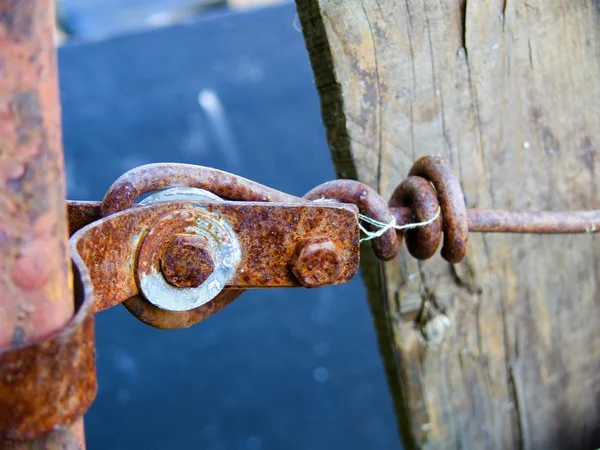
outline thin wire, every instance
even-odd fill
[[[368,216],[361,214],[358,215],[359,219],[375,227],[379,228],[378,230],[373,232],[366,229],[359,221],[358,225],[360,230],[367,236],[360,239],[360,242],[368,241],[379,237],[386,233],[389,229],[402,230],[413,229],[426,226],[437,220],[440,215],[440,211],[439,207],[436,213],[432,218],[425,221],[401,225],[397,225],[395,217],[388,223],[378,221]]]

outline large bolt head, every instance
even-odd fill
[[[200,286],[210,275],[215,269],[214,257],[207,241],[203,236],[183,234],[179,234],[174,236],[165,248],[160,260],[161,268],[163,274],[168,283],[180,288],[192,288]]]
[[[291,262],[291,270],[302,285],[306,287],[316,287],[333,284],[338,276],[342,265],[342,257],[339,251],[333,242],[326,238],[308,240],[299,244],[298,248]]]

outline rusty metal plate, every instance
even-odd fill
[[[140,293],[137,283],[136,274],[138,251],[146,237],[160,218],[176,211],[197,211],[198,218],[208,212],[225,221],[234,231],[241,246],[242,257],[226,288],[237,289],[279,287],[291,287],[303,285],[294,274],[315,271],[316,285],[345,283],[354,277],[359,261],[359,232],[357,224],[357,208],[353,205],[326,202],[310,204],[291,204],[251,202],[168,202],[135,207],[99,220],[74,234],[71,240],[72,252],[77,252],[87,267],[94,285],[96,311],[104,310]],[[328,252],[334,248],[338,259],[323,258],[323,267],[331,268],[335,264],[335,278],[319,284],[321,267],[319,259],[323,251]],[[299,250],[308,243],[312,246],[308,253],[312,260]],[[300,264],[306,263],[307,267],[293,267],[301,252]],[[323,241],[330,242],[321,249]]]
[[[80,229],[99,219],[100,215],[100,202],[92,201],[67,201],[67,207],[69,230],[69,236],[71,236]]]

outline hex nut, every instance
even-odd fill
[[[169,284],[181,288],[194,288],[200,286],[210,275],[215,269],[214,256],[206,238],[200,235],[182,234],[176,234],[166,246],[160,260],[161,269],[164,277]]]
[[[307,240],[299,244],[290,264],[292,272],[301,284],[306,287],[317,287],[334,284],[339,274],[342,264],[342,255],[332,241],[326,238],[320,238]]]

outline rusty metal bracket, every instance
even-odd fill
[[[131,208],[97,221],[76,233],[71,239],[72,254],[77,253],[90,272],[95,294],[94,311],[102,311],[142,292],[147,279],[160,275],[161,268],[159,264],[162,256],[162,270],[167,269],[164,258],[169,251],[170,240],[174,238],[181,248],[182,236],[198,236],[194,227],[210,218],[226,223],[234,232],[241,248],[241,259],[226,284],[227,289],[235,289],[329,285],[347,282],[355,275],[358,267],[358,229],[356,225],[356,209],[353,205],[331,204],[288,205],[277,203],[239,202],[189,202],[169,202]],[[308,272],[301,273],[305,267],[296,267],[295,253],[304,251],[314,242],[321,246],[331,244],[337,263],[331,273],[325,274],[320,265],[314,264],[312,276],[308,267],[310,261],[300,258]],[[179,268],[179,273],[192,277],[206,268],[201,265]],[[181,255],[176,264],[195,263],[193,255]],[[175,295],[187,291],[185,287],[164,295]],[[294,274],[294,270],[302,276],[298,279]],[[186,262],[185,256],[191,256]]]
[[[95,294],[94,311],[99,312],[140,295],[156,307],[174,314],[190,315],[187,311],[197,311],[213,299],[218,303],[222,301],[219,295],[232,296],[228,292],[251,288],[288,287],[301,286],[316,287],[347,282],[356,274],[359,260],[359,237],[356,206],[336,203],[322,204],[290,204],[255,202],[226,202],[170,201],[134,207],[96,221],[75,233],[71,239],[71,252],[78,255],[89,271]],[[221,244],[232,237],[222,230],[229,230],[239,249],[238,259],[226,261],[205,241],[213,239]],[[172,328],[159,319],[150,323],[161,328]],[[213,277],[227,268],[226,278]],[[187,327],[196,321],[188,318],[184,323]],[[138,306],[131,311],[137,316]]]
[[[72,252],[77,253],[90,271],[95,290],[95,310],[99,311],[121,303],[141,321],[159,328],[179,328],[189,326],[213,314],[239,296],[245,289],[294,286],[317,287],[348,282],[357,271],[359,259],[358,207],[337,202],[314,202],[286,194],[232,174],[209,168],[182,164],[153,164],[136,168],[123,175],[111,186],[102,202],[68,202]],[[154,193],[137,205],[136,200],[147,193]]]
[[[63,328],[47,337],[26,345],[0,349],[0,446],[4,439],[20,441],[37,439],[72,425],[83,416],[96,396],[97,389],[95,363],[94,321],[93,312],[93,295],[90,278],[85,270],[80,271],[81,264],[75,255],[75,267],[73,271],[76,280],[75,293],[75,314]]]

